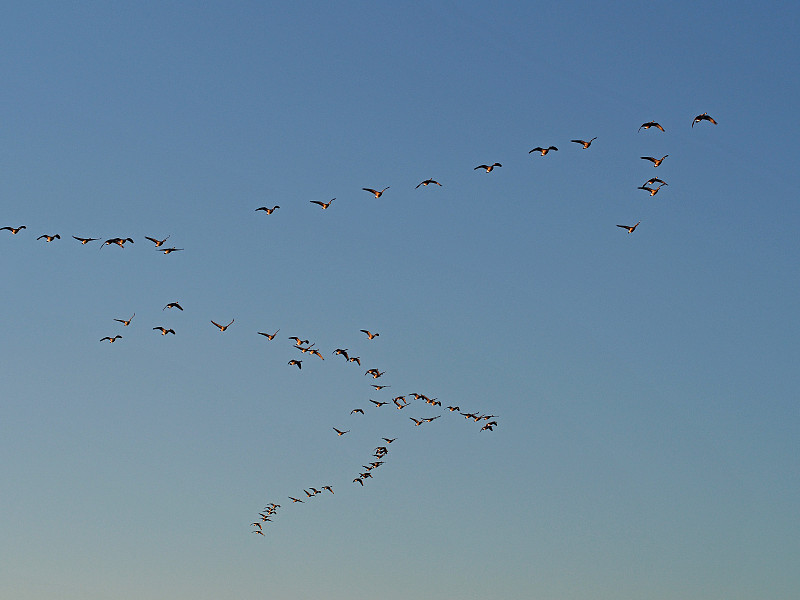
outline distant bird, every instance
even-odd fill
[[[309,203],[313,203],[318,205],[324,210],[328,208],[336,198],[332,198],[328,203],[322,203],[324,202],[313,200]]]
[[[46,239],[46,242],[51,242],[55,239],[60,239],[60,235],[59,234],[49,235],[43,234],[37,238],[37,240],[44,239],[42,238]]]
[[[653,157],[640,157],[641,159],[646,160],[653,162],[654,166],[654,167],[658,167],[668,155],[665,155],[661,157],[663,158],[657,159]]]
[[[502,167],[502,164],[496,162],[491,165],[480,165],[476,166],[473,170],[484,169],[487,173],[492,171],[495,167]]]
[[[370,399],[369,400],[369,401],[378,407],[388,404],[388,402],[381,402]]]
[[[392,386],[386,385],[382,385],[370,384],[377,390],[381,390],[381,389],[390,387]]]
[[[415,188],[416,189],[420,187],[421,186],[427,186],[430,184],[434,184],[438,186],[439,186],[443,185],[437,181],[434,180],[429,178],[419,183]]]
[[[162,335],[165,335],[169,333],[175,335],[175,331],[172,329],[168,329],[162,326],[157,326],[159,327],[153,327],[153,330],[157,330],[161,331]]]
[[[23,225],[16,228],[15,228],[8,226],[0,228],[0,231],[5,230],[9,230],[14,235],[15,235],[21,231],[22,229],[26,229],[26,226]]]
[[[644,185],[651,185],[655,183],[659,183],[663,185],[668,185],[664,181],[656,177],[653,177],[646,181]]]
[[[275,210],[280,208],[280,206],[276,205],[274,207],[270,208],[263,206],[256,209],[254,210],[257,211],[263,211],[268,215],[272,214]]]
[[[643,129],[641,128],[648,129],[652,127],[655,127],[663,132],[665,131],[663,127],[658,123],[654,121],[650,121],[642,124],[639,129],[639,130]]]
[[[211,323],[220,329],[221,332],[225,332],[228,327],[233,323],[235,319],[233,319],[226,325],[221,325],[211,320]]]
[[[265,537],[265,534],[260,530],[254,530],[250,533],[259,534]]]
[[[324,485],[326,486],[322,486],[323,491],[324,490],[328,490],[330,493],[334,494],[334,493],[331,486],[329,485]]]
[[[640,221],[635,224],[636,225],[631,226],[623,225],[618,225],[616,226],[622,228],[627,229],[628,233],[632,233],[636,228],[639,225]]]
[[[571,140],[571,142],[577,143],[583,145],[583,149],[588,149],[592,143],[598,137],[594,137],[588,141],[580,140],[579,139]]]
[[[645,185],[641,186],[640,186],[636,189],[641,189],[649,192],[649,193],[651,197],[655,195],[661,188],[662,187],[668,184],[663,184],[655,188],[652,188]]]
[[[369,369],[365,374],[365,375],[370,374],[376,379],[382,376],[386,372],[381,372],[377,369]]]
[[[324,360],[324,358],[319,350],[315,349],[307,348],[309,349],[306,349],[309,353],[316,356],[322,360]]]
[[[100,339],[101,342],[107,340],[111,343],[113,343],[118,339],[122,338],[122,336],[120,335],[114,335],[116,336],[112,337],[107,336],[103,338]]]
[[[424,418],[423,421],[429,423],[436,419],[440,418],[441,415],[437,415],[437,416],[429,418]]]
[[[295,342],[296,346],[300,346],[304,344],[310,344],[309,340],[302,340],[296,336],[292,336],[287,339],[294,340],[295,340]]]
[[[184,310],[180,305],[178,302],[169,302],[162,310],[162,311],[168,309],[177,308],[182,311]]]
[[[373,333],[367,330],[362,329],[360,331],[366,334],[369,340],[370,339],[371,340],[380,335],[379,333]]]
[[[360,357],[349,357],[348,360],[349,362],[353,362],[357,363],[360,367],[361,363]]]
[[[151,241],[156,245],[154,246],[159,247],[163,245],[170,236],[168,235],[167,237],[161,240],[159,240],[155,238],[147,236],[144,238]]]
[[[83,245],[84,245],[92,241],[95,241],[99,239],[97,238],[82,238],[75,236],[71,236],[75,239],[79,241]]]
[[[333,427],[333,430],[339,435],[337,436],[341,436],[347,433],[349,433],[350,430],[343,431],[336,429],[338,428]]]
[[[135,312],[131,317],[131,318],[127,320],[119,319],[115,319],[113,320],[123,324],[123,326],[129,326],[132,320],[135,315]]]
[[[481,427],[480,431],[488,430],[491,431],[493,430],[493,426],[488,423]]]
[[[461,411],[460,407],[456,406],[448,406],[446,408],[451,412]]]
[[[550,150],[556,151],[559,149],[558,148],[554,146],[550,146],[546,148],[540,147],[536,147],[529,151],[529,154],[537,151],[541,153],[541,156],[545,156]]]
[[[296,366],[299,368],[297,369],[302,369],[302,360],[291,359],[287,364],[291,366]]]
[[[156,250],[162,252],[166,255],[171,253],[173,252],[182,251],[185,249],[181,248],[169,247],[170,248],[158,249]]]
[[[111,238],[104,241],[101,248],[107,245],[115,244],[123,248],[126,242],[134,243],[133,239],[129,238]]]
[[[256,521],[256,522],[251,523],[251,526],[254,526],[259,528],[260,531],[262,528],[261,522]]]
[[[347,360],[349,360],[348,351],[348,349],[344,349],[338,348],[332,353],[335,355],[342,355]]]
[[[362,190],[367,191],[371,193],[376,197],[374,198],[379,198],[385,191],[385,190],[389,189],[389,186],[386,187],[379,191],[374,189],[368,188],[362,188]]]
[[[417,426],[421,425],[424,421],[423,419],[418,419],[411,417],[409,417],[415,424]]]
[[[363,488],[364,482],[363,484],[363,479],[359,477],[358,477],[354,479],[353,482],[357,482],[361,484]]]
[[[713,124],[716,125],[717,123],[713,118],[708,115],[708,113],[703,113],[699,115],[698,115],[693,119],[692,126],[693,127],[695,123],[698,123],[702,121],[708,121]]]
[[[280,329],[275,332],[276,333],[270,334],[262,332],[257,332],[258,334],[266,337],[271,341],[275,338],[276,334],[280,331]]]
[[[397,439],[398,438],[381,438],[388,443],[391,443]]]
[[[298,499],[293,497],[289,497],[289,499],[293,501],[293,503],[301,503],[304,502],[300,499]]]
[[[364,413],[363,409],[357,408],[358,409],[353,409],[350,414],[352,414],[351,415],[356,413],[361,414],[363,415]]]

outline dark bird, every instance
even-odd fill
[[[101,342],[107,340],[111,343],[113,343],[118,339],[122,338],[122,336],[121,335],[117,335],[113,337],[111,337],[107,336],[103,338],[100,339]]]
[[[153,330],[157,330],[161,331],[162,335],[166,335],[166,334],[170,333],[174,335],[175,333],[176,332],[172,329],[168,329],[162,326],[156,326],[158,327],[153,327]]]
[[[381,390],[381,389],[390,387],[392,386],[386,385],[382,385],[370,384],[377,390]]]
[[[309,353],[316,356],[322,360],[324,360],[324,358],[319,350],[308,348],[310,349],[306,349]]]
[[[36,239],[39,240],[44,238],[47,242],[51,242],[55,239],[60,239],[60,234],[50,235],[43,234]]]
[[[335,355],[342,355],[347,360],[349,360],[348,351],[348,349],[344,349],[338,348],[332,353]]]
[[[115,319],[113,320],[123,324],[123,326],[129,326],[132,320],[135,315],[135,312],[131,317],[131,318],[127,320],[121,319]]]
[[[446,408],[451,412],[459,411],[461,410],[460,407],[456,406],[447,406]]]
[[[328,490],[330,493],[334,494],[334,493],[331,486],[329,485],[325,485],[327,486],[322,486],[323,491],[324,490]]]
[[[126,242],[135,243],[131,238],[111,238],[103,242],[101,248],[107,245],[115,244],[123,248]]]
[[[162,252],[166,255],[171,253],[174,252],[181,251],[185,250],[181,248],[169,247],[170,248],[158,249],[156,250]]]
[[[385,191],[385,190],[389,189],[389,186],[386,187],[379,191],[374,189],[368,188],[362,188],[362,190],[367,191],[371,193],[376,197],[374,198],[379,198]]]
[[[359,477],[358,477],[354,479],[353,482],[357,482],[361,484],[363,487],[363,479]]]
[[[99,239],[97,238],[82,238],[75,236],[71,236],[75,239],[79,241],[83,245],[84,245],[92,241],[95,241]]]
[[[598,137],[594,137],[588,141],[581,140],[575,139],[577,140],[571,140],[571,142],[582,144],[584,149],[588,149],[592,143]]]
[[[529,151],[529,153],[537,152],[537,151],[541,153],[542,156],[545,156],[550,150],[556,151],[559,149],[558,148],[554,146],[550,146],[546,148],[540,147],[536,147]]]
[[[353,362],[357,363],[360,367],[361,363],[360,357],[349,357],[348,360],[349,362]]]
[[[328,208],[336,198],[332,198],[328,203],[322,203],[324,202],[313,200],[309,202],[319,205],[323,210],[324,210]]]
[[[663,158],[657,159],[653,157],[640,157],[641,159],[646,160],[653,162],[654,166],[654,167],[658,167],[668,155],[665,155],[661,157]]]
[[[291,359],[287,364],[291,366],[296,366],[299,368],[297,369],[302,369],[302,360]]]
[[[228,327],[233,323],[235,319],[233,319],[226,325],[221,325],[211,320],[211,323],[220,329],[221,332],[225,332]]]
[[[301,503],[304,502],[300,499],[294,498],[295,497],[290,497],[288,498],[294,502],[292,503],[297,503],[297,502]]]
[[[397,439],[398,438],[381,438],[387,443],[391,443]]]
[[[623,225],[618,225],[616,226],[622,228],[627,229],[628,233],[632,233],[636,228],[639,225],[640,221],[635,224],[636,225],[631,226]]]
[[[371,340],[380,335],[379,333],[373,333],[367,330],[360,330],[360,331],[366,334],[369,340],[370,339]]]
[[[302,340],[296,336],[292,336],[287,339],[294,340],[296,345],[296,346],[300,346],[304,344],[308,344],[311,342],[308,340]]]
[[[351,415],[356,413],[361,414],[363,415],[364,413],[363,409],[357,408],[358,409],[353,409],[350,414],[352,414]]]
[[[5,230],[9,230],[14,235],[15,235],[21,231],[22,229],[26,229],[26,226],[23,225],[16,228],[15,228],[8,226],[0,228],[0,231]]]
[[[639,130],[643,129],[641,128],[648,129],[652,127],[655,127],[663,132],[664,132],[664,128],[658,123],[654,121],[650,121],[642,124],[639,129]]]
[[[260,530],[254,530],[250,533],[259,534],[263,536],[266,535]]]
[[[275,207],[269,208],[265,206],[255,209],[255,211],[263,211],[268,215],[272,214],[275,210],[280,208],[281,207],[277,205],[273,206]]]
[[[646,181],[644,185],[651,185],[655,183],[659,183],[663,185],[668,185],[664,181],[656,177],[653,177]]]
[[[144,238],[151,241],[156,245],[154,246],[159,247],[163,245],[170,236],[168,235],[167,237],[161,240],[159,240],[155,238],[147,236]]]
[[[381,402],[370,399],[369,400],[369,401],[378,407],[388,404],[388,402]]]
[[[717,123],[713,118],[708,115],[708,113],[703,113],[699,115],[698,115],[693,119],[692,126],[693,127],[695,123],[698,123],[704,120],[716,125]]]
[[[655,188],[652,188],[645,185],[641,186],[640,186],[636,189],[641,189],[649,192],[649,193],[651,197],[655,195],[665,184],[663,184]]]
[[[374,378],[378,378],[385,374],[385,371],[381,372],[377,369],[370,369],[364,374],[371,374]]]
[[[273,340],[276,335],[280,330],[280,329],[275,332],[276,333],[271,334],[262,332],[256,332],[260,335],[262,335],[266,337],[271,341]]]
[[[333,427],[333,430],[339,435],[337,436],[341,436],[347,433],[349,433],[349,430],[343,431],[336,429],[338,428]]]
[[[484,169],[487,173],[492,171],[495,167],[502,167],[502,164],[496,162],[491,165],[480,165],[476,166],[473,170]]]
[[[162,310],[162,311],[168,309],[177,308],[182,311],[184,310],[180,305],[178,302],[169,302]]]
[[[420,187],[421,186],[427,186],[430,184],[434,184],[439,186],[443,185],[437,181],[434,180],[429,178],[419,183],[415,188],[416,189]]]
[[[423,419],[418,419],[411,417],[409,417],[415,424],[417,426],[421,425],[424,421]]]

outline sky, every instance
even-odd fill
[[[791,3],[557,3],[397,2],[291,3],[155,2],[11,3],[1,21],[0,227],[27,226],[16,235],[0,230],[2,273],[0,466],[0,597],[19,600],[76,599],[530,598],[537,600],[790,599],[800,587],[798,231],[797,170],[798,6]],[[380,445],[390,450],[362,485],[354,481]],[[252,524],[271,502],[282,505],[257,535]],[[289,336],[310,340],[325,360],[295,349]],[[654,197],[637,188],[654,175],[668,182]],[[490,432],[462,414],[496,415]],[[162,240],[179,251],[164,255],[146,236]],[[339,347],[360,358],[361,366],[333,353]],[[102,242],[117,237],[133,239],[122,247]],[[657,168],[640,156],[667,156]],[[691,123],[706,111],[717,123]],[[397,410],[391,399],[404,395],[409,405]],[[587,150],[570,140],[595,138]],[[83,246],[71,236],[99,238]],[[310,498],[303,490],[333,488]],[[474,167],[501,162],[491,173]],[[388,188],[380,198],[362,190]]]

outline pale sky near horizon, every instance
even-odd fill
[[[3,281],[0,444],[0,597],[18,600],[183,599],[531,598],[537,600],[790,600],[800,588],[798,229],[796,118],[799,7],[789,3],[552,4],[451,2],[257,3],[12,3],[0,23],[1,227],[27,226],[16,235],[0,230]],[[363,486],[353,482],[381,444],[390,451]],[[261,537],[250,524],[269,502],[282,504]],[[460,411],[497,415],[493,432],[459,415]],[[291,335],[310,340],[325,360],[292,348]],[[654,197],[637,188],[653,176],[668,182]],[[145,236],[155,237],[182,251],[164,255]],[[361,358],[361,367],[333,353],[336,347]],[[412,392],[439,399],[441,408],[413,399]],[[123,247],[101,243],[115,237],[134,239]],[[401,394],[411,403],[400,411],[391,401]],[[658,168],[640,156],[667,156]],[[691,122],[705,111],[719,123]],[[596,138],[587,150],[570,140]],[[303,490],[334,488],[310,499]],[[639,128],[654,119],[666,130]],[[379,199],[362,190],[388,188]],[[100,238],[83,246],[71,236]],[[544,157],[531,148],[557,146]],[[487,174],[477,164],[503,164]]]

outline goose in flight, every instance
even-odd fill
[[[124,244],[127,242],[134,243],[134,241],[130,238],[111,238],[103,242],[101,248],[112,243],[124,248]]]
[[[167,255],[173,252],[182,251],[185,249],[173,247],[168,247],[170,248],[165,248],[161,249],[161,248],[157,249],[157,251],[160,251]]]
[[[274,211],[280,208],[280,206],[276,205],[274,207],[270,208],[263,206],[256,209],[255,208],[256,213],[258,211],[263,211],[268,215],[272,214]]]
[[[308,344],[311,342],[308,340],[302,340],[296,336],[292,336],[287,339],[294,340],[296,346],[300,346],[304,344]]]
[[[592,143],[597,138],[596,136],[587,141],[576,139],[570,141],[575,143],[582,144],[583,148],[584,149],[588,149]]]
[[[335,355],[342,355],[347,360],[349,360],[348,351],[348,349],[344,349],[338,348],[332,353]]]
[[[281,329],[278,330],[272,334],[261,332],[256,332],[260,335],[264,336],[268,338],[268,340],[272,341],[280,330]]]
[[[353,482],[357,482],[361,484],[363,488],[363,479],[359,477],[358,477],[354,479]]]
[[[145,236],[145,239],[152,241],[155,245],[155,247],[159,247],[163,245],[170,236],[168,235],[167,237],[161,240],[159,240],[155,238],[147,236]]]
[[[306,348],[303,352],[307,351],[311,354],[316,356],[322,360],[324,360],[324,358],[319,350],[318,350],[314,348]]]
[[[225,332],[228,327],[236,320],[232,319],[227,325],[221,325],[212,320],[211,321],[212,324],[219,328],[221,332]]]
[[[318,205],[324,210],[328,208],[336,198],[332,198],[328,203],[324,203],[320,201],[314,200],[310,201],[310,203],[313,203]]]
[[[120,335],[114,335],[116,336],[112,337],[107,336],[100,339],[101,342],[107,340],[111,343],[114,343],[117,339],[121,339],[123,337]]]
[[[381,372],[377,369],[370,369],[364,374],[370,374],[372,375],[374,379],[381,377],[384,373],[385,375],[385,371]]]
[[[380,407],[384,405],[388,404],[388,402],[381,402],[370,399],[368,400],[376,406],[376,407]]]
[[[129,326],[132,320],[135,315],[135,312],[131,317],[131,318],[127,320],[121,319],[115,319],[113,320],[123,324],[123,326]]]
[[[382,438],[386,443],[390,443],[394,442],[397,438]]]
[[[295,498],[293,497],[289,497],[290,501],[291,499],[293,503],[302,503],[304,502],[300,499]]]
[[[354,356],[355,357],[350,357],[348,358],[348,362],[354,362],[358,364],[360,367],[361,363],[360,357]]]
[[[434,184],[438,186],[439,186],[443,185],[437,181],[432,179],[433,178],[429,178],[419,183],[415,188],[416,189],[420,187],[421,186],[427,186],[430,184]]]
[[[260,530],[254,530],[250,533],[259,534],[265,537],[265,534]]]
[[[363,409],[357,408],[358,409],[353,409],[350,414],[357,414],[355,413],[362,414],[363,416],[364,412]]]
[[[668,155],[669,154],[663,156],[659,159],[657,159],[653,157],[646,156],[640,157],[641,159],[646,160],[653,162],[654,166],[654,167],[658,167]]]
[[[84,245],[92,241],[95,241],[99,239],[97,238],[83,238],[75,236],[71,236],[77,240],[83,245]]]
[[[640,221],[635,224],[636,225],[631,226],[623,225],[618,225],[616,226],[627,230],[629,232],[627,233],[632,233],[636,228],[639,225]]]
[[[380,389],[391,387],[390,385],[383,385],[371,384],[377,391],[382,390]]]
[[[362,188],[362,190],[367,191],[371,193],[376,197],[374,198],[379,198],[388,188],[389,190],[389,186],[386,187],[379,191],[371,188]]]
[[[659,183],[663,185],[667,185],[666,182],[665,182],[657,177],[653,177],[646,181],[644,185],[651,185],[655,183]]]
[[[37,238],[37,240],[44,239],[42,238],[46,239],[46,242],[51,242],[55,239],[60,239],[60,235],[58,234],[51,235],[43,234]]]
[[[417,426],[421,425],[424,421],[424,419],[417,419],[412,417],[408,417],[415,423],[415,426]]]
[[[652,188],[645,185],[641,186],[640,186],[636,189],[641,189],[649,192],[649,193],[651,197],[655,195],[661,188],[662,187],[668,184],[663,184],[659,186],[654,188]]]
[[[178,302],[169,302],[162,310],[162,311],[168,309],[177,308],[182,311],[184,310]]]
[[[380,335],[379,333],[373,333],[367,330],[364,329],[360,330],[360,331],[366,334],[369,340],[370,339],[371,340]]]
[[[654,121],[644,123],[640,126],[639,130],[643,129],[641,128],[648,129],[654,127],[658,129],[663,132],[665,131],[663,127],[658,123]]]
[[[550,146],[546,148],[540,147],[536,147],[529,151],[529,154],[537,151],[541,153],[541,156],[545,156],[550,150],[556,151],[559,149],[558,148],[554,146]]]
[[[326,486],[322,486],[323,491],[324,490],[328,490],[330,493],[334,494],[333,489],[332,491],[332,486],[328,485],[324,485]]]
[[[349,432],[350,430],[343,431],[341,430],[336,429],[338,428],[333,427],[333,429],[337,434],[338,436],[342,436]]]
[[[302,369],[302,360],[291,359],[287,364],[291,366],[296,366],[299,368],[297,369]]]
[[[473,170],[483,169],[488,173],[492,171],[495,167],[502,167],[502,164],[496,162],[491,165],[484,165],[486,164],[476,166]]]
[[[169,333],[175,335],[175,331],[172,329],[168,329],[162,326],[156,326],[158,327],[153,327],[153,330],[157,330],[161,331],[162,335],[165,335]]]
[[[4,230],[8,230],[14,235],[15,235],[21,231],[22,229],[26,229],[26,226],[22,225],[23,226],[16,227],[16,228],[8,226],[0,228],[0,231]]]
[[[695,123],[698,123],[702,121],[708,121],[713,124],[716,125],[717,123],[712,117],[707,114],[709,113],[703,113],[699,115],[698,115],[693,119],[692,126],[693,127]]]

